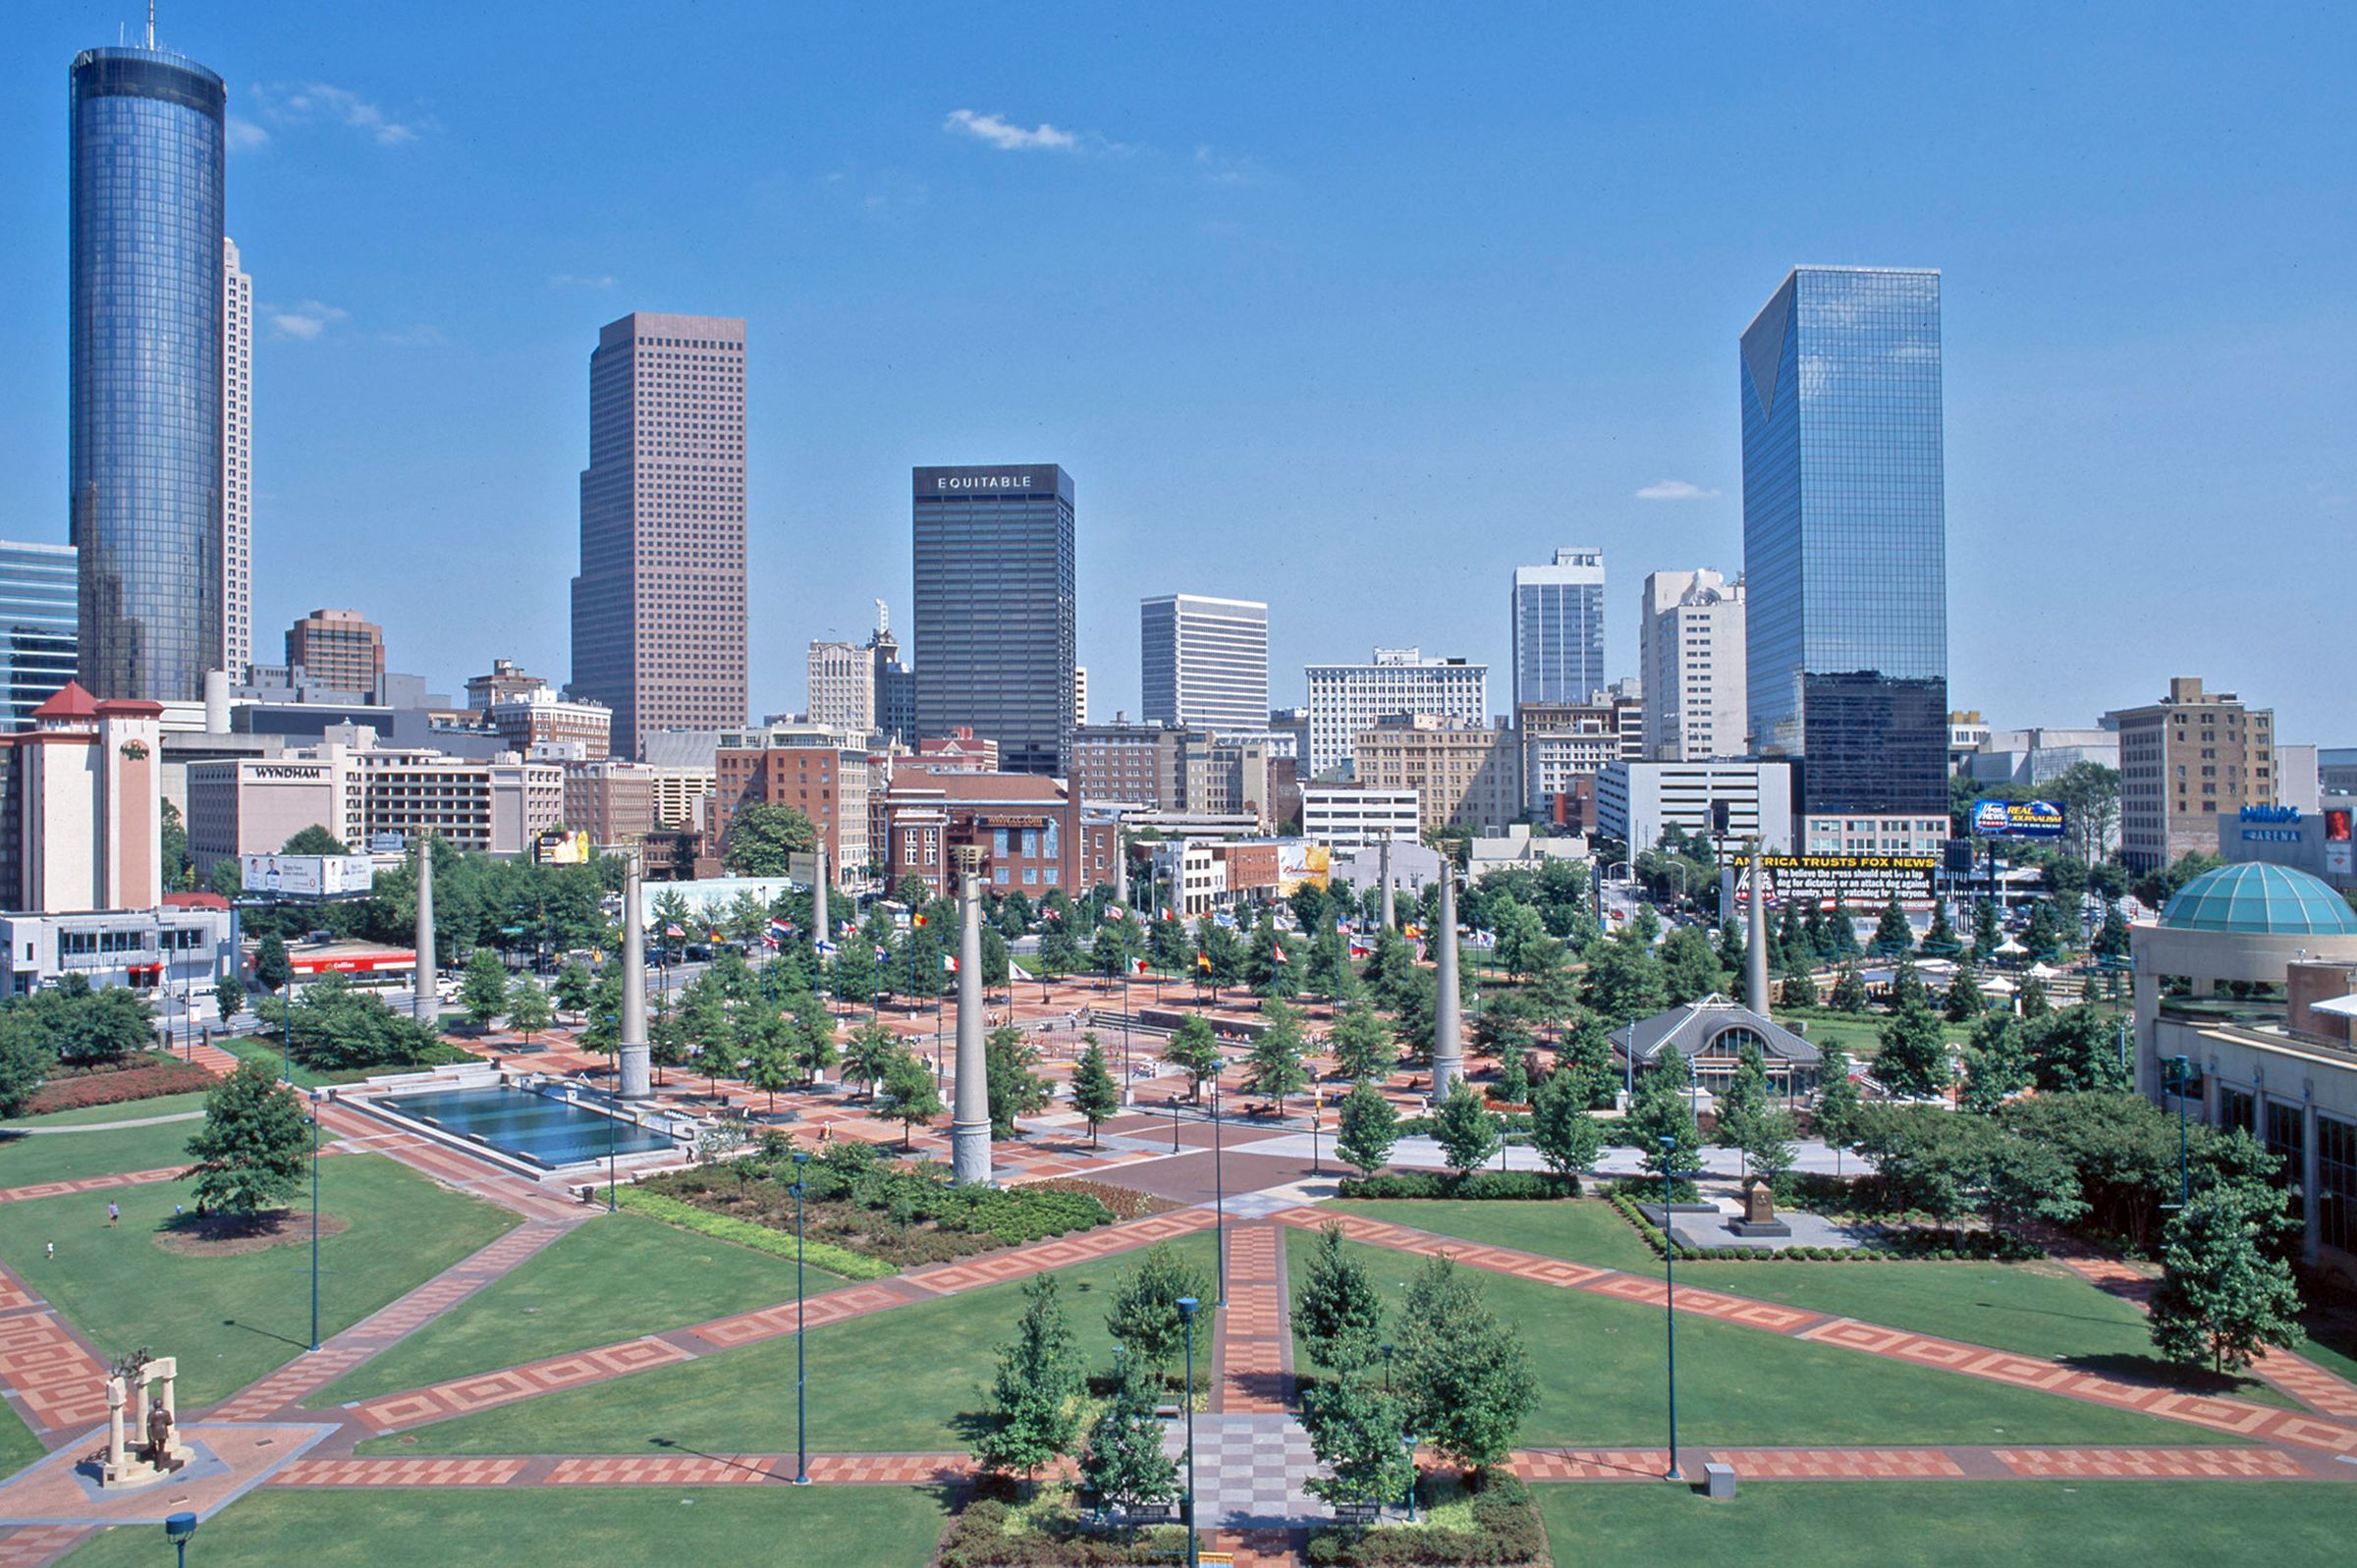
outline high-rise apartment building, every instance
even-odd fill
[[[1350,763],[1354,737],[1383,718],[1420,714],[1481,724],[1488,722],[1487,666],[1458,658],[1425,659],[1418,648],[1376,648],[1368,663],[1306,666],[1309,746],[1306,778],[1321,778]]]
[[[1923,850],[1936,846],[1948,834],[1946,576],[1940,273],[1934,270],[1799,267],[1788,276],[1739,339],[1738,383],[1742,418],[1748,746],[1761,758],[1797,759],[1802,852]]]
[[[2156,703],[2107,714],[2105,728],[2116,729],[2119,750],[2121,857],[2133,870],[2154,872],[2189,852],[2220,853],[2220,817],[2238,817],[2243,807],[2279,805],[2277,760],[2272,710],[2246,708],[2235,693],[2209,691],[2200,677],[2172,677],[2167,695]]]
[[[145,47],[91,48],[75,56],[70,73],[69,538],[79,549],[80,681],[97,698],[193,702],[201,697],[204,674],[224,660],[225,306],[224,159],[225,88],[220,77],[190,59],[154,47],[151,27]]]
[[[78,553],[72,546],[0,540],[0,726],[10,732],[32,728],[34,711],[77,676]]]
[[[812,724],[866,734],[876,728],[876,668],[872,650],[850,642],[812,640],[807,649],[807,720]]]
[[[913,487],[915,717],[920,735],[945,735],[963,726],[997,743],[1007,772],[1064,776],[1075,705],[1076,597],[1074,488],[1070,476],[1055,464],[914,468]]]
[[[1515,568],[1512,579],[1512,697],[1516,708],[1525,703],[1583,702],[1605,685],[1605,565],[1602,551],[1594,548],[1558,549],[1551,564]]]
[[[385,654],[382,627],[364,620],[356,610],[317,609],[293,623],[285,637],[286,664],[291,668],[301,666],[313,681],[338,690],[374,693],[385,673]]]
[[[634,312],[605,326],[590,359],[590,460],[580,479],[580,569],[572,589],[573,676],[569,692],[611,707],[615,752],[638,758],[651,731],[667,729],[714,729],[743,724],[746,712],[745,335],[742,319]]]
[[[242,268],[238,245],[225,238],[222,323],[224,382],[223,399],[223,649],[220,666],[234,682],[245,679],[252,659],[251,541],[252,427],[251,376],[253,322],[251,278]]]
[[[1640,670],[1644,692],[1643,756],[1654,761],[1699,761],[1741,755],[1746,743],[1746,665],[1743,581],[1727,583],[1720,572],[1706,569],[1653,572],[1644,580],[1640,620]]]
[[[1144,600],[1141,605],[1141,716],[1145,722],[1206,727],[1220,731],[1263,730],[1269,713],[1268,610],[1266,603],[1187,594],[1172,594]]]

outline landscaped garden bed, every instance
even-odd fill
[[[1182,1525],[1154,1525],[1131,1531],[1087,1525],[1070,1488],[1045,1487],[1028,1499],[1016,1501],[1001,1484],[986,1479],[943,1534],[935,1559],[940,1568],[1115,1568],[1121,1565],[1183,1562],[1185,1534]]]
[[[56,1066],[26,1107],[24,1114],[34,1115],[91,1107],[131,1103],[171,1095],[209,1090],[217,1080],[211,1072],[191,1062],[159,1053],[145,1051],[87,1064]]]
[[[1677,1247],[1677,1261],[1713,1260],[1736,1262],[2028,1261],[2046,1257],[2045,1249],[2018,1237],[1987,1229],[1903,1223],[1898,1216],[1860,1221],[1876,1230],[1871,1243],[1853,1247],[1798,1245],[1772,1249],[1753,1247]],[[1660,1228],[1644,1216],[1636,1198],[1625,1192],[1616,1192],[1611,1201],[1658,1256],[1670,1245]]]
[[[1338,1525],[1312,1530],[1307,1560],[1320,1568],[1408,1568],[1423,1565],[1514,1565],[1550,1562],[1544,1524],[1528,1489],[1513,1474],[1490,1473],[1476,1491],[1452,1479],[1426,1477],[1418,1486],[1427,1510],[1416,1524]]]
[[[1526,1201],[1573,1198],[1580,1194],[1578,1178],[1538,1171],[1502,1171],[1478,1170],[1462,1173],[1394,1172],[1365,1177],[1343,1177],[1338,1184],[1337,1196],[1342,1199],[1377,1200],[1399,1199]]]
[[[1077,1183],[1045,1182],[1008,1189],[952,1187],[949,1172],[934,1162],[892,1163],[867,1143],[836,1142],[801,1168],[805,1189],[801,1219],[806,1239],[899,1268],[917,1267],[1110,1223],[1116,1213],[1091,1192],[1071,1190]],[[761,1151],[719,1163],[657,1175],[641,1183],[639,1190],[792,1238],[796,1223],[791,1142],[780,1137]]]

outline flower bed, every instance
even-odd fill
[[[1114,1568],[1118,1565],[1183,1562],[1185,1535],[1183,1527],[1160,1526],[1140,1530],[1132,1541],[1117,1534],[1088,1534],[1068,1525],[1028,1524],[1000,1497],[976,1496],[953,1520],[939,1542],[935,1560],[940,1568]]]
[[[170,1095],[210,1090],[219,1080],[207,1069],[183,1060],[149,1054],[124,1058],[124,1065],[103,1069],[74,1071],[47,1080],[25,1108],[25,1114],[32,1115],[90,1107],[131,1103]]]

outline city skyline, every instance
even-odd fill
[[[2086,85],[2077,107],[1978,130],[2023,151],[2001,179],[1931,151],[1798,170],[1772,209],[1748,194],[1669,268],[1639,264],[1693,221],[1628,183],[1599,187],[1600,236],[1480,213],[1415,179],[1497,133],[1593,178],[1586,149],[1625,149],[1654,113],[1621,92],[1582,97],[1588,130],[1554,115],[1447,124],[1420,88],[1401,105],[1408,125],[1321,134],[1249,103],[1251,83],[1213,80],[1210,24],[1163,26],[1167,88],[1132,106],[1084,86],[1058,101],[978,103],[1001,43],[951,27],[963,51],[866,109],[853,104],[880,41],[843,21],[795,51],[848,64],[813,109],[824,152],[759,147],[750,178],[636,194],[632,210],[688,242],[652,243],[637,224],[561,220],[524,190],[542,130],[484,114],[473,64],[416,48],[385,22],[344,18],[297,41],[270,17],[192,5],[165,9],[159,37],[231,81],[231,228],[258,284],[255,623],[270,627],[318,603],[356,602],[402,647],[447,650],[424,674],[443,686],[495,654],[563,671],[563,570],[339,587],[350,551],[379,533],[451,553],[499,530],[506,561],[565,560],[581,334],[625,304],[741,313],[777,355],[756,365],[750,396],[754,713],[801,708],[800,651],[810,637],[856,635],[867,601],[906,581],[896,472],[913,462],[1054,449],[1093,484],[1078,653],[1103,691],[1135,689],[1125,607],[1156,587],[1143,545],[1179,534],[1224,576],[1262,571],[1301,587],[1274,600],[1274,699],[1297,701],[1299,669],[1377,642],[1446,647],[1505,667],[1491,582],[1569,531],[1621,564],[1610,608],[1611,676],[1633,674],[1636,583],[1665,566],[1739,569],[1737,447],[1716,368],[1756,303],[1759,276],[1810,260],[1940,266],[1948,277],[1951,701],[2010,724],[2079,722],[2161,689],[2160,648],[2136,631],[2067,633],[2093,604],[2155,602],[2175,589],[2165,552],[2126,548],[2155,531],[2215,555],[2204,580],[2228,608],[2166,652],[2275,707],[2288,737],[2334,740],[2335,704],[2298,651],[2329,607],[2320,573],[2275,573],[2346,533],[2351,460],[2325,434],[2352,330],[2347,302],[2272,257],[2345,249],[2348,216],[2237,189],[2245,165],[2329,162],[2350,134],[2272,88],[2267,116],[2240,115],[2260,65],[2298,75],[2330,21],[2280,17],[2252,41],[2181,31]],[[969,362],[946,313],[1042,331],[1067,275],[1055,249],[983,243],[958,291],[932,280],[907,323],[886,323],[879,295],[908,286],[918,225],[1029,198],[1093,274],[1134,251],[1124,214],[1149,198],[1174,208],[1173,255],[1139,282],[1189,281],[1187,307],[1122,325],[1132,292],[1099,283],[1045,373],[994,361],[991,405],[962,402],[930,358],[923,393],[886,369],[923,348]],[[5,329],[27,375],[0,397],[0,437],[34,499],[62,490],[63,122],[54,76],[74,50],[108,40],[115,15],[60,5],[28,23],[13,130],[32,149],[7,182],[30,309]],[[1833,107],[1764,130],[1731,63],[1747,50],[1819,48],[1923,88],[1909,124],[1948,125],[1971,99],[1916,54],[1956,35],[1939,22],[1887,18],[1870,35],[1763,44],[1764,23],[1602,23],[1592,69],[1673,44],[1695,68],[1670,100],[1732,90],[1642,167],[1707,209],[1722,195],[1702,155],[1743,127],[1749,157],[1809,140]],[[1441,83],[1513,68],[1509,40],[1544,54],[1563,36],[1533,16],[1479,39],[1343,40],[1360,73],[1399,81],[1416,56]],[[1465,220],[1446,247],[1422,240],[1385,266],[1330,267],[1369,219],[1344,210],[1417,130],[1432,145],[1388,191],[1393,209]],[[2022,102],[2109,36],[2097,19],[2045,19],[2047,58],[2001,81]],[[1613,320],[1530,308],[1565,267]],[[1209,408],[1203,377],[1242,354],[1249,394]],[[358,210],[400,216],[402,242],[380,254],[346,220]],[[795,230],[789,266],[752,266],[737,231],[769,238]],[[1330,400],[1321,378],[1374,376],[1390,401]],[[2126,145],[2171,180],[2116,194]],[[482,216],[480,263],[431,229]],[[1377,344],[1345,335],[1336,309],[1393,320]],[[63,542],[28,502],[10,535]],[[512,218],[473,211],[468,182],[517,206]],[[2243,140],[2229,161],[2203,135],[2230,118]],[[1192,467],[1216,449],[1231,484],[1201,487]],[[1948,179],[1937,216],[1917,214],[1924,180]],[[2265,551],[2209,543],[2264,525]],[[757,37],[750,11],[708,25]],[[2012,218],[1975,231],[2001,192]],[[2102,223],[2061,216],[2098,196]],[[515,21],[469,19],[494,42]],[[1505,177],[1474,156],[1475,189]]]

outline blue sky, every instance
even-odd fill
[[[257,653],[314,605],[355,606],[386,624],[392,664],[451,688],[500,655],[563,679],[590,350],[599,324],[635,307],[748,317],[753,704],[798,708],[807,639],[863,634],[877,596],[906,624],[911,464],[1060,460],[1077,482],[1082,651],[1100,716],[1136,707],[1136,600],[1176,589],[1272,600],[1274,695],[1299,701],[1302,664],[1398,643],[1493,661],[1503,706],[1508,572],[1563,544],[1602,544],[1613,579],[1608,664],[1634,671],[1638,585],[1652,568],[1741,565],[1736,336],[1795,261],[1944,268],[1952,700],[2003,724],[2081,724],[2194,673],[2276,707],[2285,739],[2357,744],[2345,687],[2351,545],[2357,534],[2357,208],[2345,72],[2357,27],[2347,8],[2138,6],[1257,7],[295,4],[163,0],[159,35],[232,84],[231,225],[271,326],[256,349]],[[64,538],[66,71],[73,51],[136,23],[135,0],[37,0],[13,12],[0,99],[0,248],[20,308],[0,316],[0,533]]]

